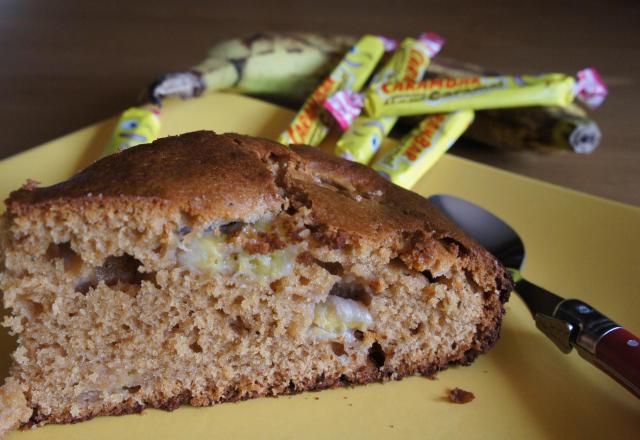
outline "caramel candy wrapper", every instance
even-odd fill
[[[470,110],[461,110],[452,113],[431,115],[426,118],[393,148],[375,160],[371,167],[394,183],[406,189],[411,189],[416,182],[424,175],[464,132],[474,119],[474,112]]]
[[[343,158],[363,164],[367,164],[378,150],[384,139],[390,132],[398,118],[393,116],[376,118],[362,116],[357,118],[339,140],[335,150],[335,154]]]
[[[538,105],[568,105],[574,99],[573,88],[576,81],[572,78],[558,73],[539,76],[517,77],[503,76],[485,77],[447,78],[427,80],[415,83],[388,83],[379,86],[367,93],[365,101],[365,110],[371,117],[390,116],[402,116],[448,112],[464,109],[478,110],[492,108],[502,108]]]
[[[465,133],[465,137],[481,143],[506,149],[523,150],[533,150],[543,152],[560,151],[580,153],[585,154],[590,153],[599,145],[602,134],[597,124],[586,116],[580,109],[572,105],[566,108],[554,107],[542,107],[518,108],[507,110],[490,110],[477,112],[475,121]]]
[[[393,116],[374,118],[360,115],[351,125],[350,120],[341,118],[342,114],[357,116],[359,112],[351,113],[347,112],[332,112],[345,132],[339,140],[335,152],[338,156],[364,164],[368,163],[377,151],[382,141],[389,133],[397,121],[397,117]],[[431,60],[440,50],[445,41],[437,34],[429,32],[421,35],[418,39],[408,38],[403,41],[400,47],[392,56],[382,69],[375,75],[372,81],[372,86],[388,82],[408,81],[415,82],[423,76]]]
[[[548,153],[556,151],[561,152],[592,153],[599,145],[602,135],[599,125],[581,108],[574,103],[566,107],[528,107],[488,110],[476,112],[474,121],[465,133],[463,137],[485,144],[501,148],[515,150],[531,150]],[[439,57],[431,63],[427,73],[428,78],[445,77],[466,77],[475,75],[486,76],[498,74],[480,66],[448,58]],[[412,125],[418,123],[418,117],[412,117],[403,122]]]
[[[414,83],[386,83],[369,90],[363,106],[370,117],[390,116],[403,116],[447,112],[465,109],[477,110],[535,106],[559,106],[564,107],[572,103],[576,96],[589,105],[594,106],[602,102],[607,93],[606,87],[595,70],[590,68],[577,73],[578,80],[566,75],[555,73],[531,76],[478,76],[458,78],[437,78]]]
[[[367,35],[358,41],[328,77],[320,84],[306,101],[301,109],[294,118],[288,129],[280,135],[278,141],[284,144],[303,144],[318,146],[329,132],[329,125],[321,120],[320,114],[325,100],[336,91],[343,90],[358,91],[362,88],[385,51],[385,44],[387,40],[377,36]]]
[[[103,157],[137,145],[151,142],[157,138],[161,127],[159,115],[159,109],[155,107],[134,107],[125,111],[121,116],[117,123],[109,143],[104,152]]]

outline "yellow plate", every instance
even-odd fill
[[[220,438],[387,438],[391,436],[403,438],[639,438],[640,428],[640,401],[574,353],[566,356],[537,331],[523,303],[515,296],[509,301],[501,340],[489,354],[478,359],[471,367],[456,367],[439,374],[436,381],[416,377],[397,382],[303,394],[291,397],[265,398],[202,409],[183,407],[172,413],[153,410],[124,417],[103,417],[76,425],[48,426],[24,433],[13,433],[11,439]],[[519,231],[527,248],[525,275],[531,280],[565,297],[578,297],[600,309],[636,333],[640,333],[640,276],[640,209],[582,194],[447,155],[415,187],[423,195],[445,192],[466,198],[496,213]],[[185,102],[170,102],[163,110],[163,136],[201,129],[237,132],[275,138],[291,119],[294,113],[265,103],[234,95],[216,94]],[[49,184],[65,179],[100,155],[115,122],[113,118],[0,162],[0,198],[30,178]],[[446,402],[446,391],[453,386],[473,391],[477,399],[464,406]],[[0,373],[6,373],[13,341],[4,333],[1,340]]]

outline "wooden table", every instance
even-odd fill
[[[604,133],[601,145],[592,155],[543,155],[532,153],[508,153],[479,145],[456,145],[451,152],[528,176],[640,206],[640,122],[637,116],[640,99],[640,1],[550,1],[510,2],[499,5],[469,0],[444,2],[371,0],[359,6],[332,0],[270,3],[257,0],[246,0],[222,6],[213,2],[173,1],[136,2],[112,0],[105,2],[26,0],[5,0],[0,3],[0,125],[2,132],[0,159],[118,113],[135,103],[147,84],[159,73],[183,69],[199,61],[213,43],[220,39],[267,30],[299,30],[358,34],[372,32],[397,37],[417,34],[426,29],[436,30],[448,39],[444,54],[510,73],[559,71],[573,73],[585,66],[597,66],[610,88],[610,98],[594,115]]]

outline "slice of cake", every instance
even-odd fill
[[[127,414],[149,407],[172,410],[182,404],[206,406],[214,403],[392,379],[415,374],[430,375],[454,363],[468,363],[496,342],[511,283],[503,267],[418,195],[392,185],[369,169],[304,146],[285,147],[267,140],[233,134],[195,132],[146,144],[102,159],[66,182],[42,189],[31,183],[10,195],[1,228],[0,290],[11,313],[4,323],[19,339],[10,376],[0,390],[0,429],[84,420],[100,415]]]

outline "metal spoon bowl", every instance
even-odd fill
[[[640,339],[589,305],[577,299],[565,299],[538,286],[524,279],[520,273],[525,257],[525,248],[523,242],[515,230],[499,218],[488,211],[472,203],[459,198],[447,195],[436,195],[429,198],[430,202],[436,206],[471,237],[499,259],[509,270],[515,282],[515,291],[523,300],[534,317],[537,327],[564,352],[568,353],[575,347],[581,356],[601,369],[640,398]]]

